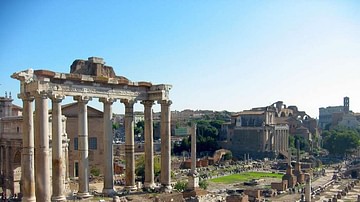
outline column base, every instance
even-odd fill
[[[172,186],[170,185],[161,185],[161,191],[166,193],[170,193],[172,190]]]
[[[137,189],[138,188],[134,185],[130,186],[126,186],[123,188],[127,191],[136,191]]]
[[[23,197],[22,196],[21,201],[26,202],[36,202],[36,197]]]
[[[59,196],[53,196],[51,197],[51,201],[66,201],[66,197],[63,195]]]
[[[115,195],[116,194],[116,190],[115,192],[114,188],[109,188],[111,189],[103,189],[102,192],[105,196],[111,196],[111,197]]]
[[[83,199],[92,197],[94,195],[92,195],[88,192],[84,193],[77,193],[77,197]]]
[[[144,182],[144,188],[153,189],[156,187],[156,186],[154,182]]]

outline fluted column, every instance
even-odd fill
[[[91,98],[83,96],[78,96],[73,99],[78,101],[78,136],[78,142],[79,164],[79,182],[78,197],[83,198],[85,198],[90,197],[89,190],[89,176],[88,143],[88,125],[87,108],[87,104],[90,99],[91,101]]]
[[[153,140],[153,127],[152,108],[154,101],[143,101],[142,103],[144,106],[144,120],[145,118],[144,126],[145,146],[145,177],[144,186],[148,188],[152,188],[155,186],[154,181],[154,161]]]
[[[171,184],[171,129],[170,122],[171,118],[170,111],[170,105],[173,103],[169,100],[164,100],[160,102],[161,106],[161,183],[164,188],[165,188],[165,192],[172,189]]]
[[[115,100],[116,99],[108,98],[103,98],[99,100],[104,103],[104,111],[103,124],[104,130],[103,128],[104,135],[103,133],[104,151],[104,184],[103,191],[101,191],[107,195],[111,195],[114,194],[115,190],[114,191],[113,172],[113,150],[112,143],[113,139],[112,124],[112,105]]]
[[[21,191],[23,195],[22,201],[27,202],[36,202],[35,191],[35,179],[34,156],[34,133],[33,114],[33,110],[32,103],[34,99],[33,97],[25,96],[21,96],[23,103],[23,123],[22,127],[23,131],[22,136],[22,147],[21,170],[21,182],[22,180]]]
[[[125,189],[130,190],[134,190],[136,189],[135,182],[135,167],[134,146],[134,117],[133,106],[135,102],[136,101],[125,99],[121,100],[121,102],[125,104],[125,118],[124,122],[125,126],[125,160],[126,166],[125,164],[126,169],[125,184]]]
[[[51,185],[50,180],[49,145],[49,127],[48,108],[47,95],[41,93],[35,94],[35,176],[35,180],[36,200],[39,201],[46,202],[51,201],[51,193],[50,189]]]
[[[287,131],[283,130],[284,138],[283,137],[284,145],[284,149],[287,150],[288,150],[288,146],[286,145],[288,145],[288,141],[287,137],[286,132]]]
[[[64,96],[55,95],[51,98],[52,100],[52,187],[53,185],[52,201],[66,201],[66,198],[64,194],[65,190],[65,171],[64,166],[65,160],[63,154],[63,142],[62,138],[63,134],[62,123],[62,115],[61,102],[64,98]]]
[[[274,143],[276,152],[279,152],[279,141],[278,143],[279,139],[279,136],[278,131],[275,130],[274,135],[275,138]]]
[[[281,143],[281,150],[283,151],[287,151],[285,148],[284,141],[284,137],[283,130],[280,131],[281,137],[280,141]]]

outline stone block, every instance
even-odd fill
[[[250,197],[259,198],[261,197],[261,190],[245,190],[244,193]]]
[[[246,195],[231,195],[226,197],[226,202],[247,202],[249,201],[249,197]]]
[[[184,200],[183,195],[182,193],[170,193],[168,194],[163,194],[156,196],[155,201],[156,202],[178,202],[176,201],[182,202]]]

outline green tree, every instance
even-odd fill
[[[146,156],[142,155],[136,160],[136,164],[135,173],[136,175],[142,177],[144,180],[145,174],[145,157]],[[160,162],[160,158],[159,156],[155,156],[154,159],[154,174],[155,176],[159,176],[160,175],[161,167]]]
[[[100,169],[96,167],[92,167],[90,171],[91,175],[95,176],[99,176],[100,174]]]
[[[233,158],[232,153],[233,152],[228,151],[230,152],[226,152],[224,156],[224,160],[231,160]]]
[[[134,128],[134,132],[135,136],[139,137],[140,139],[137,140],[143,140],[144,138],[144,121],[138,121],[135,126]]]
[[[343,127],[338,127],[328,131],[324,131],[322,135],[323,137],[323,147],[328,150],[330,154],[343,156],[348,153],[352,152],[353,150],[358,148],[360,145],[360,136],[357,130],[347,128]]]

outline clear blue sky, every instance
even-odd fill
[[[201,109],[239,111],[255,107],[267,105],[279,100],[288,105],[297,105],[300,110],[304,110],[314,117],[318,117],[318,107],[333,105],[342,105],[343,96],[350,96],[350,109],[360,113],[360,2],[346,0],[330,1],[242,1],[176,0],[132,1],[128,0],[120,1],[24,1],[1,0],[0,5],[0,84],[0,94],[4,95],[5,91],[11,91],[13,96],[19,92],[19,82],[10,78],[11,73],[29,68],[46,69],[58,72],[69,72],[70,66],[74,59],[86,59],[91,56],[103,57],[108,65],[113,66],[117,74],[124,76],[133,81],[150,81],[154,83],[166,83],[174,85],[170,95],[173,101],[172,110]],[[123,104],[117,103],[115,112],[123,112]],[[15,103],[21,106],[21,101],[15,99]],[[137,109],[142,110],[141,104],[137,104]],[[101,108],[101,104],[91,103]]]

